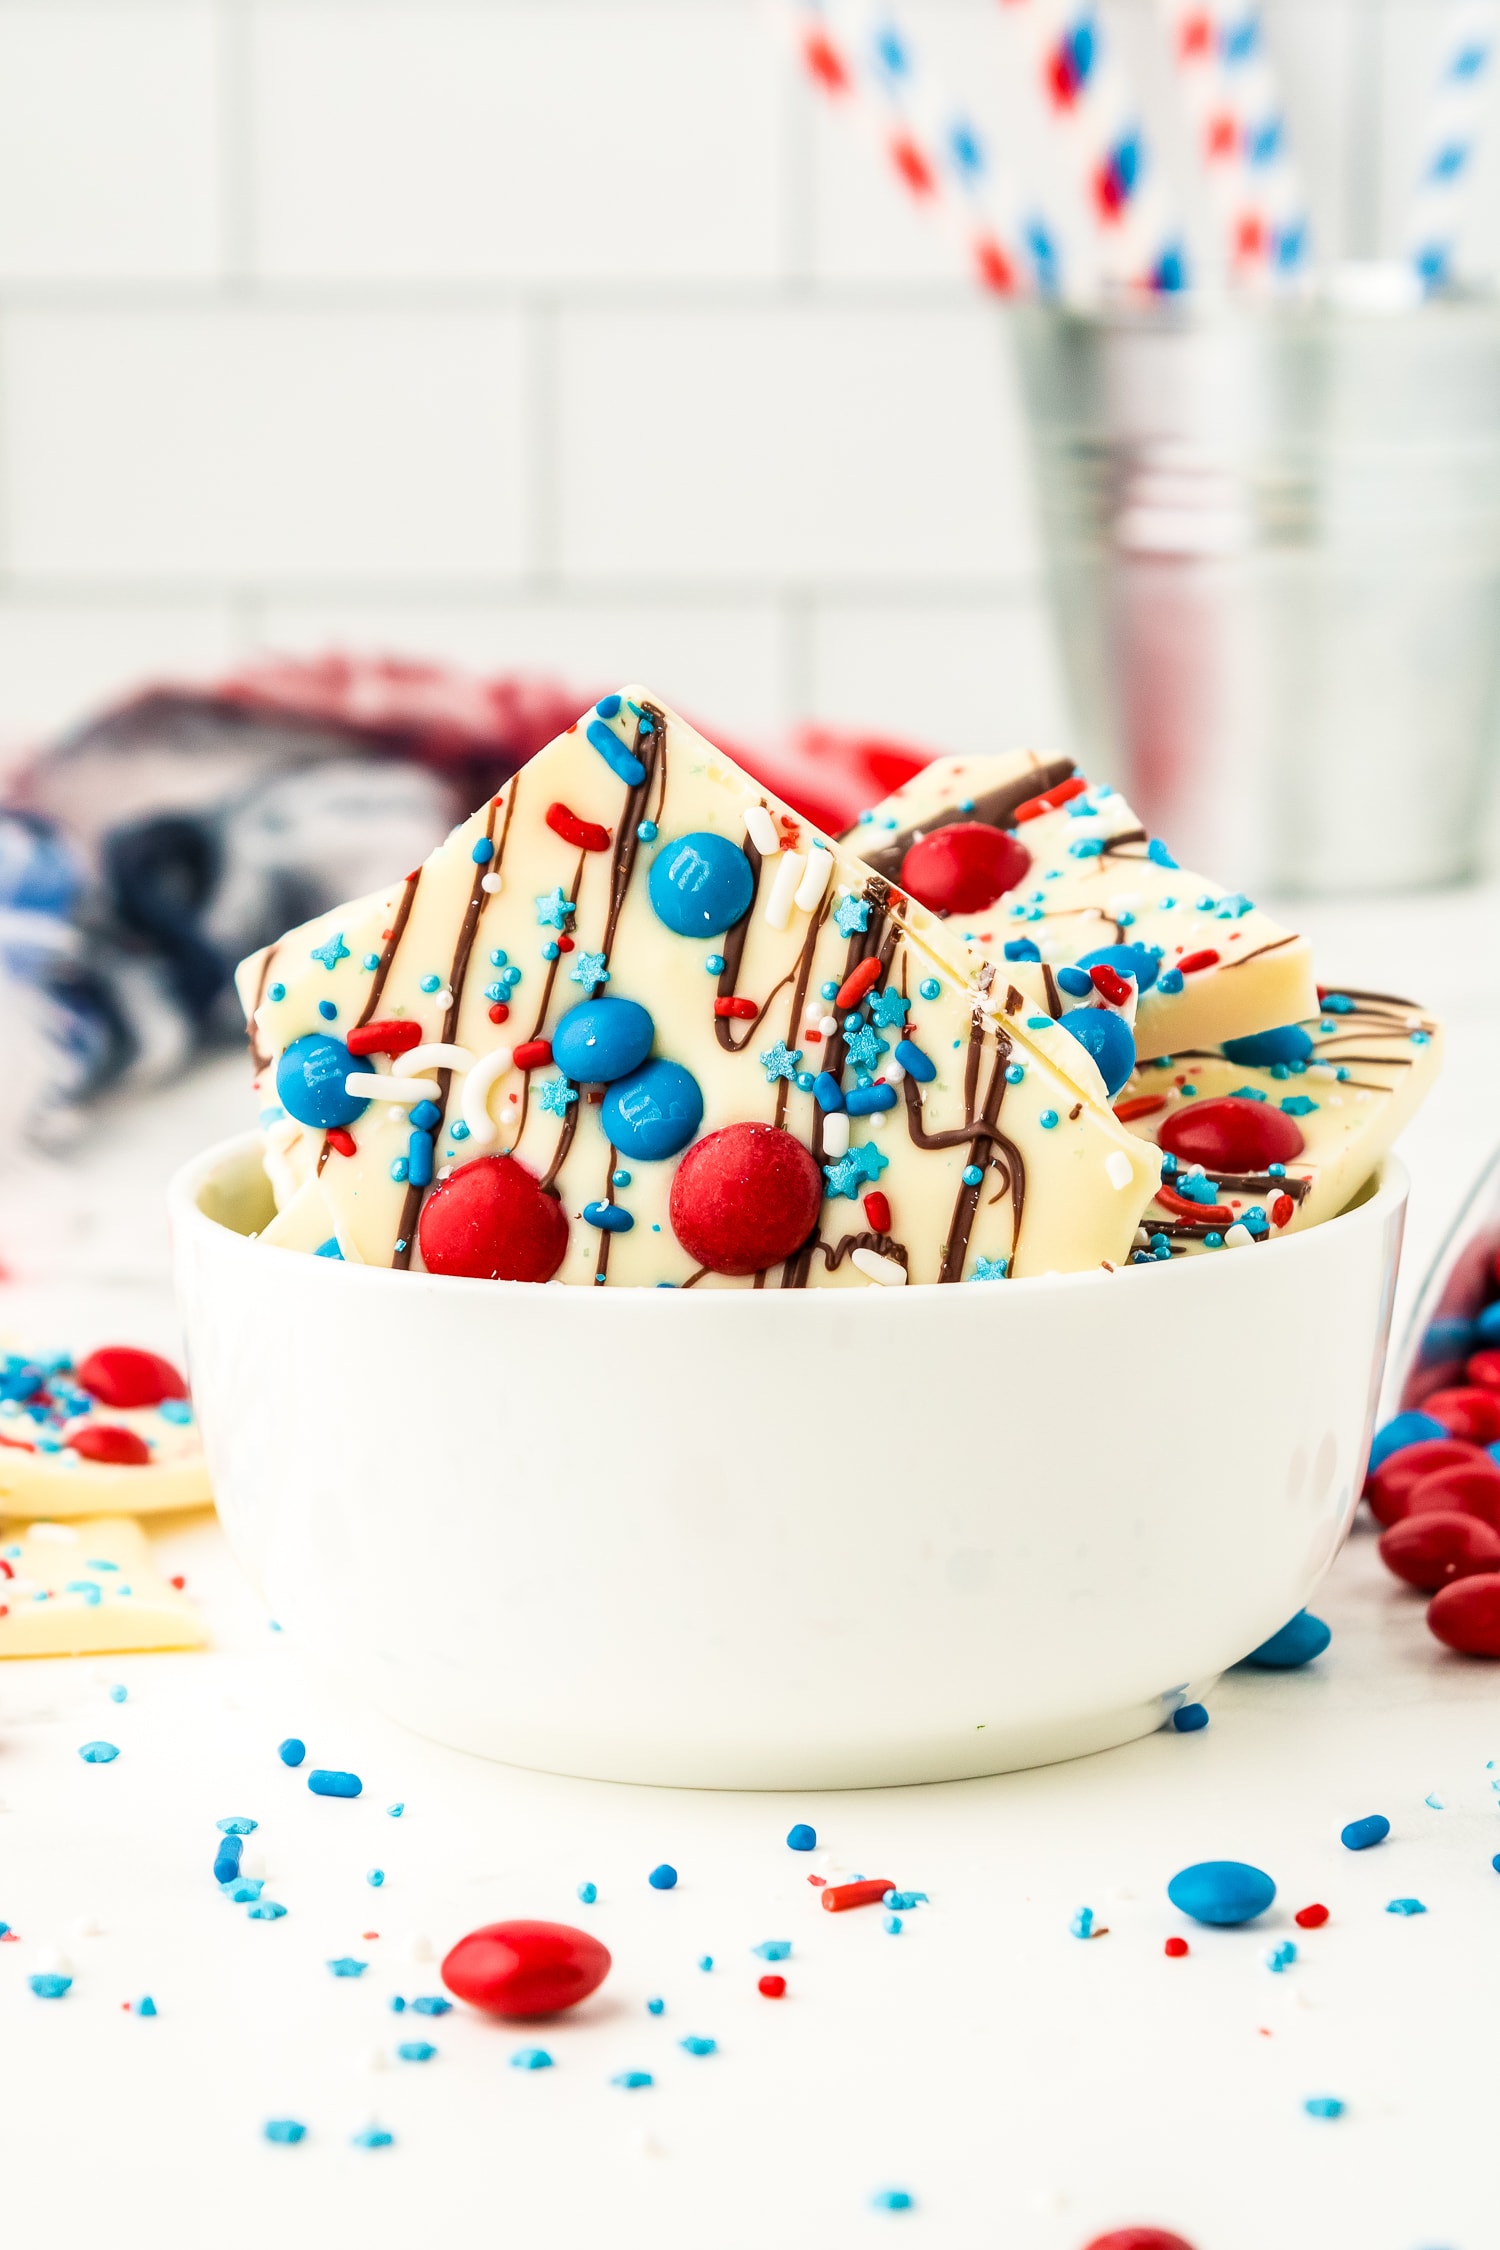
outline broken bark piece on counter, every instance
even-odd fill
[[[183,1378],[170,1361],[135,1347],[112,1345],[96,1349],[75,1364],[70,1354],[11,1351],[0,1356],[0,1517],[70,1518],[119,1511],[134,1515],[209,1505],[212,1497],[199,1431]]]
[[[1205,1052],[1185,1052],[1141,1062],[1116,1107],[1116,1115],[1163,1150],[1163,1177],[1135,1253],[1137,1262],[1185,1251],[1245,1246],[1320,1223],[1342,1211],[1364,1185],[1431,1087],[1441,1062],[1442,1034],[1436,1021],[1407,1000],[1345,988],[1327,989],[1319,1016]]]
[[[1310,945],[1239,894],[1177,865],[1165,843],[1151,837],[1118,790],[1088,783],[1070,760],[1017,751],[1005,756],[937,759],[864,816],[843,840],[880,873],[953,922],[1018,983],[1029,973],[1041,977],[1041,996],[1053,1016],[1099,1001],[1086,988],[1093,967],[1134,973],[1136,1048],[1143,1056],[1208,1045],[1308,1016],[1317,1004]],[[1084,980],[1073,993],[1062,971],[1080,970]]]
[[[196,1606],[182,1591],[162,1579],[152,1561],[149,1543],[138,1524],[121,1517],[97,1517],[69,1523],[41,1521],[0,1540],[0,1658],[164,1650],[202,1646],[207,1637]]]
[[[1157,1179],[1157,1153],[1114,1118],[1093,1053],[1039,1007],[1017,978],[759,785],[671,711],[635,687],[602,699],[390,891],[320,917],[241,966],[278,1212],[263,1240],[332,1259],[488,1278],[612,1286],[878,1286],[997,1279],[1122,1263]]]

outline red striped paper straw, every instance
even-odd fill
[[[1249,282],[1278,292],[1300,287],[1309,272],[1311,235],[1307,210],[1290,143],[1287,122],[1258,7],[1250,0],[1242,4],[1226,11],[1220,26],[1219,40],[1227,97],[1238,121],[1244,210],[1235,249],[1237,273]]]

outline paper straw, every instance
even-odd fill
[[[1149,149],[1139,109],[1124,64],[1104,34],[1093,6],[1055,0],[1001,0],[1002,7],[1028,41],[1048,113],[1065,129],[1080,174],[1101,272],[1106,283],[1158,294],[1176,294],[1188,285],[1186,248],[1170,211],[1163,181]]]
[[[1238,121],[1243,212],[1234,249],[1239,274],[1277,290],[1295,285],[1306,272],[1312,247],[1308,217],[1289,142],[1287,126],[1258,8],[1251,4],[1226,17],[1220,28],[1220,45],[1227,98]]]
[[[1225,65],[1223,44],[1224,14],[1221,0],[1159,0],[1193,150],[1207,189],[1213,217],[1218,270],[1231,278],[1258,253],[1261,228],[1246,191],[1242,127]]]
[[[1438,69],[1421,140],[1416,184],[1407,219],[1403,249],[1428,293],[1453,283],[1455,254],[1469,210],[1478,149],[1493,93],[1497,11],[1491,0],[1457,0],[1445,10]]]
[[[961,105],[953,101],[928,68],[908,30],[889,9],[865,5],[862,0],[800,0],[791,24],[805,69],[824,95],[854,111],[879,143],[906,191],[961,238],[973,273],[983,287],[1003,297],[1029,291],[1051,296],[1060,292],[1061,273],[1056,234],[1040,210],[1026,208],[1002,161]]]

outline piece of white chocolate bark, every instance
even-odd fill
[[[833,1286],[988,1279],[1121,1263],[1157,1180],[1157,1153],[1116,1123],[1091,1055],[955,933],[804,821],[640,687],[586,713],[389,893],[318,918],[240,968],[281,1205],[266,1242],[367,1263],[595,1284]],[[748,1163],[770,1165],[776,1179],[713,1177],[714,1166],[754,1127]]]
[[[1214,1050],[1159,1057],[1140,1066],[1117,1105],[1117,1115],[1164,1149],[1163,1180],[1134,1254],[1137,1262],[1206,1249],[1242,1247],[1317,1224],[1346,1208],[1430,1089],[1440,1064],[1443,1038],[1436,1022],[1407,1000],[1342,987],[1325,991],[1319,1016]]]
[[[1176,865],[1163,843],[1149,837],[1125,799],[1109,786],[1089,786],[1069,761],[1019,752],[1003,756],[937,760],[864,816],[843,840],[874,867],[936,906],[948,903],[929,883],[955,879],[955,854],[923,878],[912,848],[942,828],[984,823],[1013,833],[1012,854],[996,863],[1007,887],[987,905],[952,905],[948,918],[982,951],[999,955],[1004,973],[1057,1016],[1082,1002],[1058,984],[1057,972],[1110,948],[1143,947],[1135,1038],[1141,1056],[1203,1046],[1307,1017],[1318,1005],[1309,945],[1242,897]]]
[[[117,1516],[66,1523],[42,1521],[0,1543],[0,1658],[161,1650],[200,1646],[207,1638],[195,1604],[156,1572],[145,1535],[135,1522]]]

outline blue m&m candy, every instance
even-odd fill
[[[1135,1067],[1136,1055],[1134,1040],[1129,1028],[1121,1017],[1101,1008],[1083,1008],[1066,1011],[1059,1019],[1059,1024],[1089,1052],[1100,1070],[1108,1095],[1112,1099],[1126,1083]]]
[[[1243,1066],[1264,1067],[1306,1062],[1314,1052],[1314,1041],[1299,1024],[1291,1024],[1269,1029],[1258,1034],[1224,1041],[1223,1052],[1233,1062]]]
[[[1408,1410],[1396,1415],[1378,1431],[1372,1444],[1368,1470],[1372,1475],[1391,1456],[1409,1446],[1429,1440],[1444,1439],[1449,1435],[1446,1427],[1431,1416],[1417,1411]],[[1480,1334],[1484,1334],[1484,1314],[1478,1324]]]
[[[649,871],[648,890],[653,910],[666,926],[681,936],[703,938],[725,932],[748,912],[754,893],[754,878],[747,855],[734,843],[712,832],[691,832],[666,843],[655,857]]]
[[[1231,1861],[1213,1861],[1195,1864],[1176,1873],[1167,1886],[1169,1900],[1181,1911],[1203,1924],[1230,1926],[1253,1920],[1267,1910],[1276,1896],[1276,1887],[1269,1874],[1248,1864]]]
[[[610,1083],[638,1069],[649,1055],[654,1035],[654,1022],[647,1010],[636,1002],[622,998],[601,997],[575,1005],[560,1020],[551,1035],[553,1059],[566,1078],[576,1083]]]
[[[600,1109],[601,1122],[611,1144],[624,1158],[637,1161],[660,1161],[679,1153],[696,1136],[703,1118],[703,1098],[696,1080],[681,1064],[658,1058],[633,1075],[613,1084]]]
[[[1138,992],[1145,992],[1155,984],[1160,966],[1159,957],[1145,946],[1136,942],[1102,947],[1081,956],[1077,965],[1080,969],[1089,970],[1097,966],[1107,966],[1123,977],[1133,977]]]
[[[346,1127],[362,1115],[369,1103],[346,1092],[346,1078],[352,1073],[375,1075],[372,1064],[364,1057],[353,1057],[343,1042],[325,1034],[307,1034],[290,1043],[279,1059],[276,1075],[277,1096],[287,1113],[302,1125],[327,1128]]]
[[[1303,1610],[1246,1657],[1243,1662],[1265,1669],[1295,1669],[1307,1664],[1323,1653],[1331,1642],[1331,1631],[1324,1621]]]

